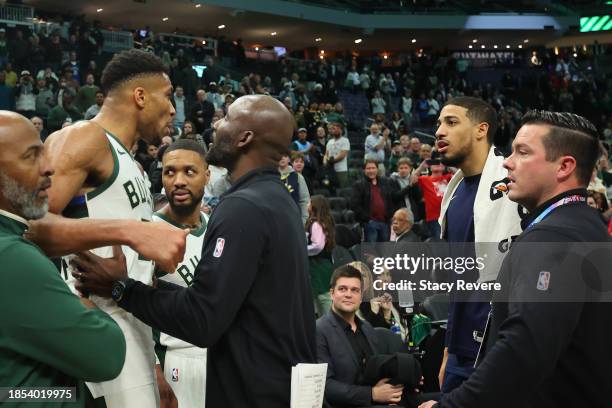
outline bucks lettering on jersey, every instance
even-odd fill
[[[147,186],[146,178],[129,152],[117,138],[107,132],[106,136],[108,140],[114,163],[113,171],[110,177],[101,185],[83,196],[75,197],[69,204],[63,213],[64,216],[74,218],[113,219],[129,219],[141,221],[151,221],[152,213],[152,196]],[[126,257],[129,277],[147,284],[152,283],[153,266],[152,262],[141,257],[129,247],[123,246],[123,251]],[[62,258],[62,276],[67,282],[71,289],[76,293],[69,260],[71,256]],[[113,301],[95,298],[94,302],[105,311],[111,313],[118,309]],[[112,257],[112,247],[97,248],[93,252],[102,257]]]
[[[174,273],[162,274],[158,274],[158,279],[163,280],[181,286],[186,287],[190,286],[193,282],[195,270],[201,258],[203,244],[208,218],[207,214],[201,213],[201,221],[202,227],[196,230],[192,230],[187,237],[186,242],[185,254],[183,260],[177,267]],[[155,340],[162,346],[171,349],[196,347],[191,344],[168,335],[163,333],[153,333],[160,336]],[[153,214],[153,222],[166,222],[180,228],[185,228],[176,224],[167,217],[160,213]]]

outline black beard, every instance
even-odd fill
[[[206,160],[209,165],[212,165],[225,168],[231,173],[234,169],[240,155],[239,151],[232,152],[228,150],[224,151],[214,145],[213,145],[208,152],[206,156]]]
[[[464,162],[467,156],[468,155],[463,152],[458,152],[456,156],[454,157],[450,157],[443,155],[439,156],[441,163],[445,165],[446,166],[454,167],[458,167],[460,164]]]
[[[195,210],[195,209],[200,207],[202,203],[203,193],[198,197],[195,197],[190,193],[192,200],[191,204],[187,205],[175,205],[174,201],[172,196],[167,196],[169,204],[173,212],[177,215],[181,217],[185,217],[191,215]]]

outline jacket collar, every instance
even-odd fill
[[[17,235],[22,235],[29,227],[29,222],[22,217],[4,210],[0,210],[0,229],[13,233]]]
[[[584,188],[577,188],[579,189],[574,189],[563,192],[552,198],[548,200],[539,206],[527,215],[521,222],[521,228],[524,230],[545,210],[554,203],[566,197],[573,195],[578,195],[582,196],[586,198],[587,194],[587,190]]]

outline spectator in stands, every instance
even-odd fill
[[[36,97],[34,93],[34,85],[32,77],[29,71],[25,70],[21,72],[19,84],[15,87],[16,111],[27,118],[34,116],[36,109]]]
[[[316,134],[314,139],[312,143],[314,147],[313,152],[313,156],[316,161],[316,165],[317,169],[321,169],[323,165],[323,158],[325,154],[326,146],[328,142],[327,128],[324,126],[319,126],[316,130]]]
[[[414,216],[411,211],[407,208],[399,208],[394,214],[392,220],[392,229],[395,235],[395,242],[421,242],[419,237],[412,229],[414,222]]]
[[[83,119],[82,115],[73,104],[73,101],[76,95],[72,89],[68,87],[63,90],[62,99],[62,105],[59,104],[50,110],[48,120],[48,128],[51,133],[61,128],[66,118],[70,117],[73,122]]]
[[[297,102],[295,94],[291,87],[291,83],[288,81],[283,83],[283,90],[279,94],[278,99],[283,102],[286,106],[292,110],[295,110],[297,106]],[[287,102],[287,98],[289,98],[290,103]]]
[[[62,62],[63,54],[63,46],[61,42],[60,37],[57,33],[53,33],[50,38],[50,41],[47,42],[45,50],[45,59],[46,63],[50,66],[53,71],[59,71]]]
[[[28,62],[30,47],[30,43],[24,38],[23,33],[21,29],[17,29],[15,32],[15,38],[9,40],[9,45],[10,55],[12,60],[16,67],[22,70],[29,68],[29,60]]]
[[[334,107],[333,111],[332,111],[326,115],[325,120],[327,123],[331,123],[336,122],[341,123],[346,126],[346,120],[344,114],[344,109],[342,103],[339,102],[334,105]]]
[[[416,106],[415,110],[420,123],[422,124],[426,124],[428,115],[430,108],[428,101],[425,95],[425,93],[421,92],[419,98],[416,102]]]
[[[352,65],[346,77],[346,87],[353,92],[355,92],[359,89],[360,81],[360,77],[358,73],[355,65]]]
[[[433,152],[433,147],[426,143],[422,143],[421,146],[419,154],[419,162],[425,162],[423,161],[431,160]],[[431,172],[429,168],[425,168],[423,173],[421,174],[427,174],[427,175],[431,174]]]
[[[371,110],[372,114],[376,115],[377,114],[385,114],[386,110],[387,103],[381,96],[381,95],[380,91],[375,91],[374,96],[371,100]]]
[[[319,109],[319,105],[315,103],[311,103],[308,110],[304,111],[304,123],[309,135],[313,135],[316,131],[316,127],[323,125],[323,119],[321,113]],[[304,105],[298,104],[298,110]]]
[[[388,138],[381,134],[379,126],[375,123],[370,126],[370,134],[365,138],[364,151],[365,151],[364,158],[373,160],[378,163],[379,174],[383,175],[385,170],[384,164],[385,156],[385,148]]]
[[[29,56],[29,63],[28,67],[35,73],[44,66],[45,62],[45,50],[41,45],[39,35],[33,34],[29,39],[30,43]]]
[[[96,103],[96,94],[101,90],[94,82],[94,78],[93,74],[87,74],[85,82],[85,85],[81,86],[79,89],[75,103],[76,107],[78,107],[80,111],[84,112],[90,107]]]
[[[594,169],[591,178],[590,182],[587,188],[589,190],[601,193],[607,200],[607,189],[605,185],[603,183],[602,179],[599,178],[598,175],[597,169]]]
[[[310,194],[304,177],[300,174],[294,171],[293,167],[289,163],[289,153],[284,153],[279,162],[279,168],[280,178],[287,188],[292,197],[300,209],[303,225],[308,220],[308,203],[310,199]]]
[[[79,51],[79,64],[81,68],[87,67],[90,61],[97,55],[98,51],[99,45],[94,37],[90,35],[89,29],[85,29],[81,34],[79,40],[78,53]]]
[[[448,173],[444,173],[445,167],[439,160],[431,162],[424,160],[415,170],[412,174],[411,179],[412,184],[418,184],[424,196],[425,208],[425,226],[430,237],[440,238],[441,234],[440,225],[438,221],[440,214],[442,199],[447,186],[453,174]],[[420,174],[431,167],[431,175],[425,176]]]
[[[11,88],[16,86],[18,78],[17,73],[13,70],[13,66],[11,62],[8,62],[5,67],[5,84]]]
[[[412,163],[408,157],[401,157],[398,162],[398,171],[391,174],[390,178],[398,184],[400,190],[398,195],[403,202],[403,207],[408,208],[416,219],[421,219],[420,209],[419,204],[422,199],[422,194],[418,186],[411,183],[411,175],[413,168]]]
[[[404,124],[409,127],[413,124],[414,106],[415,108],[414,99],[412,96],[412,90],[408,88],[404,90],[404,94],[402,97],[402,101],[401,105],[404,118]]]
[[[218,88],[216,82],[212,82],[207,85],[209,86],[208,87],[207,100],[213,104],[215,108],[215,110],[220,109],[222,109],[224,103],[224,99],[223,98],[218,92]]]
[[[342,136],[343,128],[342,124],[335,122],[330,124],[329,131],[331,138],[327,143],[325,154],[323,158],[323,165],[327,167],[332,188],[340,188],[347,187],[348,183],[348,156],[350,149],[350,143],[348,138]]]
[[[98,90],[95,95],[95,103],[89,107],[86,111],[84,115],[84,119],[87,120],[93,119],[99,112],[104,102],[105,97],[103,92],[100,90]]]
[[[422,161],[421,156],[421,142],[418,137],[414,137],[410,140],[409,149],[406,156],[410,159],[414,166],[418,166]]]
[[[181,134],[178,139],[190,139],[194,140],[203,145],[206,150],[208,150],[208,147],[202,135],[201,135],[195,131],[193,122],[188,120],[184,122]]]
[[[176,112],[174,119],[174,126],[182,128],[184,123],[185,122],[190,111],[190,107],[187,99],[184,94],[183,86],[176,86],[175,91],[173,97],[174,104]]]
[[[35,116],[30,119],[38,134],[42,142],[44,142],[48,136],[48,133],[46,129],[44,129],[44,124],[43,119],[37,116]]]
[[[14,89],[6,84],[6,71],[0,71],[0,110],[6,110],[15,111],[15,104]]]
[[[404,120],[400,114],[399,112],[395,111],[392,115],[390,126],[392,133],[392,135],[394,139],[398,139],[401,134],[403,134],[405,125]]]
[[[434,125],[437,119],[441,109],[440,103],[436,98],[433,91],[430,91],[427,101],[428,107],[426,122],[429,125]]]
[[[398,207],[397,203],[399,200],[399,188],[396,182],[383,176],[378,177],[378,168],[377,161],[373,159],[366,159],[364,167],[364,177],[354,183],[351,198],[351,207],[355,213],[357,221],[361,223],[365,231],[365,240],[368,242],[389,242],[390,227],[389,225],[393,214]]]
[[[207,129],[211,127],[211,120],[215,112],[215,108],[213,104],[207,100],[206,90],[200,89],[196,92],[197,101],[191,109],[191,114],[190,116],[193,123],[195,123],[197,133],[202,134]]]
[[[332,312],[325,315],[317,320],[317,351],[319,363],[328,363],[325,397],[326,401],[334,406],[355,406],[370,407],[374,405],[399,404],[402,398],[403,386],[389,384],[389,379],[382,379],[373,387],[361,385],[359,380],[364,374],[366,360],[376,354],[377,342],[375,332],[370,324],[356,316],[363,298],[364,282],[360,271],[351,265],[344,265],[334,271],[332,275],[330,293],[332,300]],[[347,340],[351,347],[347,350]]]
[[[47,87],[46,79],[42,78],[37,80],[36,88],[34,89],[35,99],[35,107],[36,115],[43,118],[47,118],[50,110],[55,106],[55,99],[52,90]]]
[[[307,132],[305,128],[299,128],[298,131],[298,138],[291,143],[290,150],[291,153],[301,153],[303,159],[305,163],[304,177],[307,179],[313,179],[316,169],[316,164],[314,159],[313,154],[315,147],[313,144],[306,139],[307,135]]]
[[[43,70],[41,70],[37,73],[36,80],[44,79],[46,83],[45,85],[55,94],[59,88],[59,79],[57,75],[53,71],[49,66]]]
[[[9,46],[8,41],[6,37],[6,29],[4,28],[0,28],[0,66],[4,66],[9,60]]]
[[[399,140],[394,140],[392,146],[391,153],[388,162],[388,172],[393,173],[397,171],[397,165],[400,158],[405,157],[401,144]]]
[[[314,304],[316,314],[320,317],[327,313],[331,307],[330,284],[331,277],[334,267],[332,260],[332,252],[336,245],[335,238],[335,224],[331,212],[328,200],[323,195],[316,195],[311,197],[308,207],[308,218],[305,225],[305,228],[308,234],[308,247],[310,278]]]
[[[80,67],[79,63],[77,59],[77,55],[76,51],[69,51],[69,60],[63,65],[63,70],[65,74],[67,70],[72,74],[70,79],[74,80],[78,84],[80,84],[81,76]]]

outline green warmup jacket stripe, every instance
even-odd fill
[[[0,210],[0,274],[3,280],[0,289],[0,387],[46,387],[75,386],[81,390],[78,403],[45,404],[45,408],[58,407],[84,407],[83,381],[100,382],[115,378],[121,371],[124,363],[126,350],[125,339],[119,327],[111,317],[99,309],[89,309],[83,306],[78,297],[71,292],[52,263],[37,246],[21,236],[27,228],[27,222],[19,217]],[[33,403],[12,404],[0,403],[3,406],[15,406],[32,407]]]

